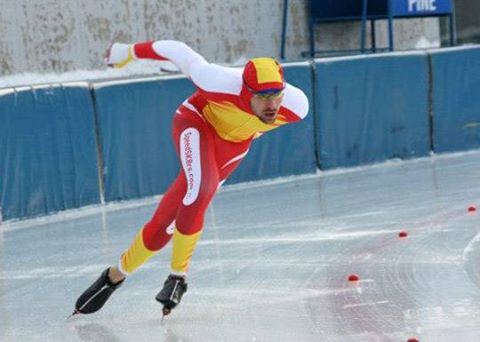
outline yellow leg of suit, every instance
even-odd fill
[[[202,231],[196,233],[191,235],[184,235],[176,229],[173,235],[173,249],[171,263],[171,268],[173,273],[178,274],[186,274],[189,264],[192,255],[196,245],[201,235]]]
[[[136,236],[134,240],[126,252],[121,256],[120,265],[120,269],[123,273],[127,275],[133,272],[158,252],[156,251],[152,251],[146,248],[143,238],[143,228]]]

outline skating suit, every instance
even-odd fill
[[[130,274],[166,245],[173,236],[173,253],[171,261],[171,273],[185,275],[193,252],[202,232],[206,210],[218,188],[236,168],[247,153],[253,139],[264,133],[289,123],[301,120],[308,114],[308,100],[301,90],[287,83],[277,118],[271,125],[264,123],[254,115],[250,108],[250,99],[252,95],[244,86],[242,78],[242,69],[230,68],[208,63],[204,58],[183,43],[175,41],[156,41],[130,45],[130,54],[133,59],[170,60],[193,82],[197,89],[195,93],[181,104],[174,115],[173,124],[173,138],[182,168],[176,179],[162,198],[151,220],[144,225],[130,246],[120,257],[119,269],[125,274]],[[259,75],[267,79],[276,75]]]

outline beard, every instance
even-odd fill
[[[277,115],[277,111],[273,111],[267,110],[269,111],[263,111],[261,115],[259,117],[261,121],[267,124],[269,124],[273,123],[276,119]]]

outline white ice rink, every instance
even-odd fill
[[[180,306],[161,323],[161,307],[154,299],[168,273],[170,248],[161,252],[127,281],[99,313],[64,320],[72,311],[77,296],[93,282],[108,264],[114,263],[156,207],[151,200],[146,205],[115,205],[105,209],[91,209],[61,216],[2,225],[0,237],[0,342],[89,341],[115,342],[136,341],[175,342],[292,342],[405,341],[415,337],[421,342],[480,342],[480,219],[480,152],[430,158],[344,171],[336,171],[285,181],[226,188],[218,194],[208,212],[205,232],[194,255],[189,274],[189,289]],[[361,280],[353,285],[346,280],[350,273],[357,273]],[[410,234],[402,240],[397,235],[403,229]],[[467,212],[469,206],[478,206],[479,212]]]

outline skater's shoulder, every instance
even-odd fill
[[[292,85],[287,83],[285,90],[285,94],[282,102],[282,106],[286,108],[292,112],[297,116],[302,119],[308,114],[309,108],[309,102],[307,97],[304,92],[300,89]]]

